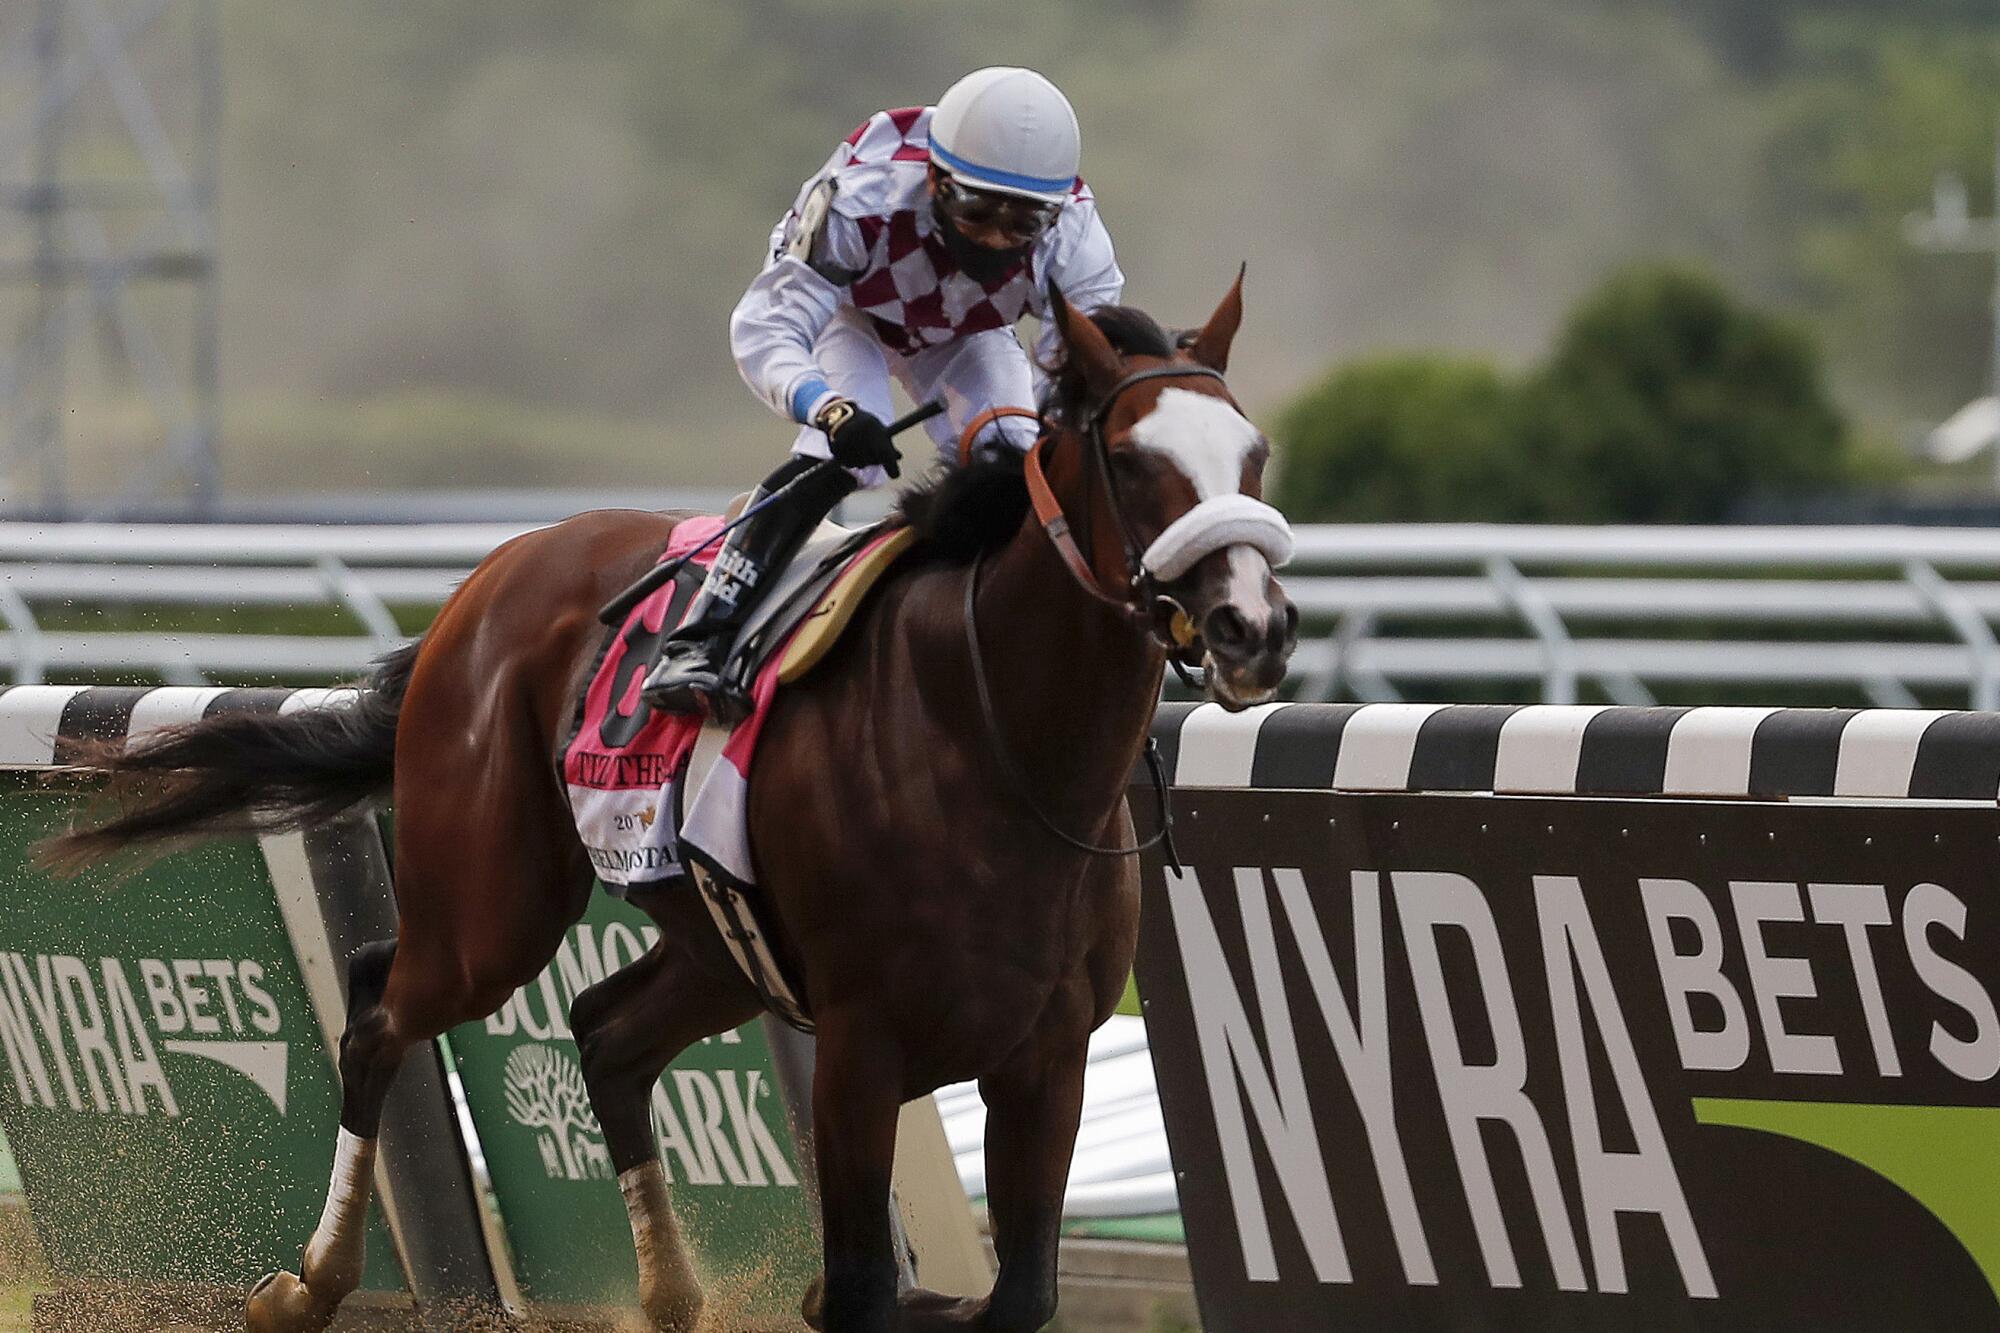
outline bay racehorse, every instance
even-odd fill
[[[1271,697],[1295,640],[1296,615],[1271,572],[1290,550],[1284,522],[1258,500],[1268,443],[1237,410],[1221,377],[1241,315],[1241,277],[1202,329],[1177,341],[1144,314],[1119,307],[1085,318],[1055,297],[1065,356],[1051,388],[1044,440],[1029,460],[971,462],[902,504],[922,538],[815,672],[780,693],[761,739],[747,811],[760,879],[779,926],[773,949],[803,985],[818,1036],[812,1132],[822,1210],[825,1273],[804,1302],[807,1319],[825,1330],[1039,1329],[1055,1315],[1058,1227],[1082,1098],[1087,1036],[1113,1012],[1133,960],[1140,898],[1125,791],[1142,751],[1170,651],[1206,665],[1208,694],[1230,708]],[[343,1084],[340,1137],[327,1208],[296,1274],[274,1274],[251,1292],[246,1323],[254,1333],[317,1333],[357,1282],[376,1135],[388,1083],[410,1046],[487,1015],[541,971],[587,905],[594,881],[558,775],[557,752],[603,631],[594,611],[655,561],[681,515],[599,510],[514,539],[487,557],[449,599],[421,641],[384,660],[354,705],[266,717],[220,716],[93,755],[120,804],[104,823],[71,831],[48,850],[73,863],[133,844],[299,826],[392,794],[399,934],[355,956],[338,1064]],[[761,1008],[692,890],[635,891],[663,934],[647,955],[577,997],[571,1015],[590,1095],[633,1220],[645,1311],[657,1330],[691,1329],[702,1306],[647,1115],[649,1088],[684,1047],[752,1019]],[[989,1296],[972,1299],[897,1289],[887,1204],[899,1103],[974,1078],[987,1104],[987,1177],[999,1272]]]

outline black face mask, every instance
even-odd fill
[[[947,251],[966,275],[983,284],[1002,278],[1026,259],[1032,248],[1032,243],[1001,249],[994,249],[978,244],[961,233],[949,217],[934,206],[932,210],[935,225]]]

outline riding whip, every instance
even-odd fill
[[[749,507],[701,544],[673,560],[658,563],[598,610],[597,619],[606,625],[617,625],[646,597],[676,576],[688,561],[811,476],[841,465],[827,458]],[[939,415],[946,409],[942,400],[931,400],[889,423],[887,429],[892,438]]]

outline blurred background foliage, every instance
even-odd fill
[[[1334,444],[1342,498],[1317,497],[1300,456],[1283,476],[1299,503],[1379,516],[1706,517],[1728,485],[1823,486],[1882,476],[1879,449],[1983,390],[1988,261],[1912,252],[1897,229],[1947,167],[1989,199],[2000,72],[2000,5],[1974,0],[1030,0],[1004,6],[908,1],[511,0],[505,5],[227,3],[223,219],[225,483],[236,490],[429,485],[733,485],[763,474],[789,436],[739,385],[726,348],[726,317],[795,189],[848,129],[875,108],[931,100],[964,69],[1001,61],[1041,67],[1069,91],[1085,124],[1085,166],[1122,253],[1131,299],[1173,323],[1198,322],[1247,258],[1249,319],[1231,377],[1251,409],[1303,442],[1309,416],[1396,442],[1396,469]],[[75,435],[110,467],[143,418],[118,383],[80,384]],[[1693,376],[1669,391],[1648,379],[1665,365]]]
[[[1466,356],[1393,355],[1347,365],[1297,399],[1278,419],[1277,500],[1293,518],[1307,521],[1714,522],[1728,518],[1744,500],[1818,494],[1882,477],[1882,463],[1856,447],[1846,421],[1831,399],[1814,342],[1801,325],[1740,304],[1717,280],[1692,268],[1655,264],[1619,271],[1572,312],[1545,361],[1514,377]]]

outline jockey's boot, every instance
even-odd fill
[[[858,484],[845,468],[819,465],[822,460],[796,455],[765,479],[745,509],[777,496],[729,533],[682,625],[665,642],[662,658],[642,685],[642,698],[655,708],[673,712],[697,712],[706,704],[719,721],[732,722],[748,713],[749,700],[723,685],[721,675],[736,636],[779,572],[815,527]]]

